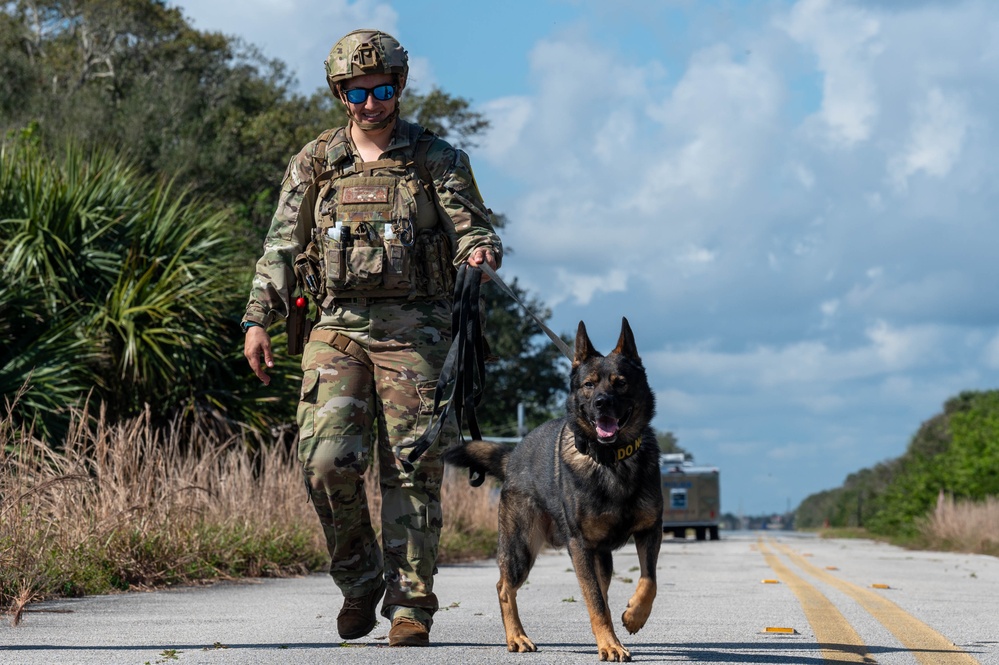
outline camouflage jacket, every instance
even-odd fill
[[[296,280],[293,267],[295,258],[311,240],[311,215],[301,215],[310,222],[300,223],[299,213],[306,191],[316,176],[313,165],[317,142],[313,140],[291,159],[283,179],[278,205],[264,243],[263,254],[257,263],[243,322],[252,322],[267,326],[277,317],[287,317],[290,298],[296,289]],[[452,238],[455,249],[455,266],[463,264],[477,247],[488,247],[500,261],[503,247],[490,222],[490,212],[483,202],[474,178],[467,155],[436,136],[427,153],[426,166],[433,181],[439,221],[446,233]],[[412,123],[398,119],[391,143],[381,157],[390,158],[412,149],[410,138],[414,133]],[[349,139],[340,145],[357,164],[361,160]],[[326,156],[326,163],[338,158],[331,144]]]

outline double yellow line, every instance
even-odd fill
[[[951,641],[892,602],[869,590],[838,578],[815,566],[786,546],[769,539],[769,543],[807,573],[837,589],[852,598],[882,624],[912,653],[918,662],[924,665],[979,665],[978,661],[956,647]],[[781,581],[789,587],[797,598],[814,633],[825,662],[875,663],[862,639],[838,609],[821,591],[791,570],[760,538],[758,546],[765,560]]]

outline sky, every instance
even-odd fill
[[[987,0],[784,1],[508,0],[501,3],[446,0],[183,0],[176,3],[196,28],[239,37],[289,66],[304,93],[325,86],[322,62],[335,40],[355,28],[376,27],[397,36],[411,55],[411,87],[424,92],[435,86],[468,100],[492,125],[468,151],[486,204],[509,219],[502,236],[509,252],[499,273],[552,308],[551,328],[572,334],[583,319],[595,346],[606,353],[615,346],[623,317],[628,318],[657,398],[656,429],[672,431],[697,462],[720,467],[723,511],[748,515],[784,512],[815,492],[840,486],[848,474],[903,454],[917,428],[960,391],[994,389],[999,381],[999,223],[999,168],[993,155],[999,154],[999,5]]]

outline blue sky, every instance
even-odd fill
[[[192,0],[178,3],[195,26],[241,37],[292,67],[304,92],[324,86],[322,62],[335,39],[356,27],[378,27],[398,36],[411,54],[413,87],[436,87],[469,99],[493,127],[469,152],[487,204],[510,220],[503,239],[513,251],[501,270],[553,308],[553,328],[571,333],[582,318],[597,348],[608,351],[615,343],[622,315],[629,319],[658,398],[657,429],[673,431],[699,462],[721,467],[723,510],[751,514],[782,511],[816,491],[837,486],[852,472],[901,455],[918,426],[961,390],[995,388],[999,371],[997,178],[999,84],[999,6],[985,0],[958,2],[816,0],[744,2],[545,0],[496,3],[339,0]]]

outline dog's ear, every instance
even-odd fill
[[[612,353],[617,353],[636,362],[641,365],[641,360],[639,356],[633,334],[627,319],[622,317],[622,326],[620,336],[616,347]]]
[[[593,357],[600,357],[602,356],[593,346],[587,334],[583,321],[580,321],[575,342],[575,349],[572,367],[576,368],[589,359]]]

